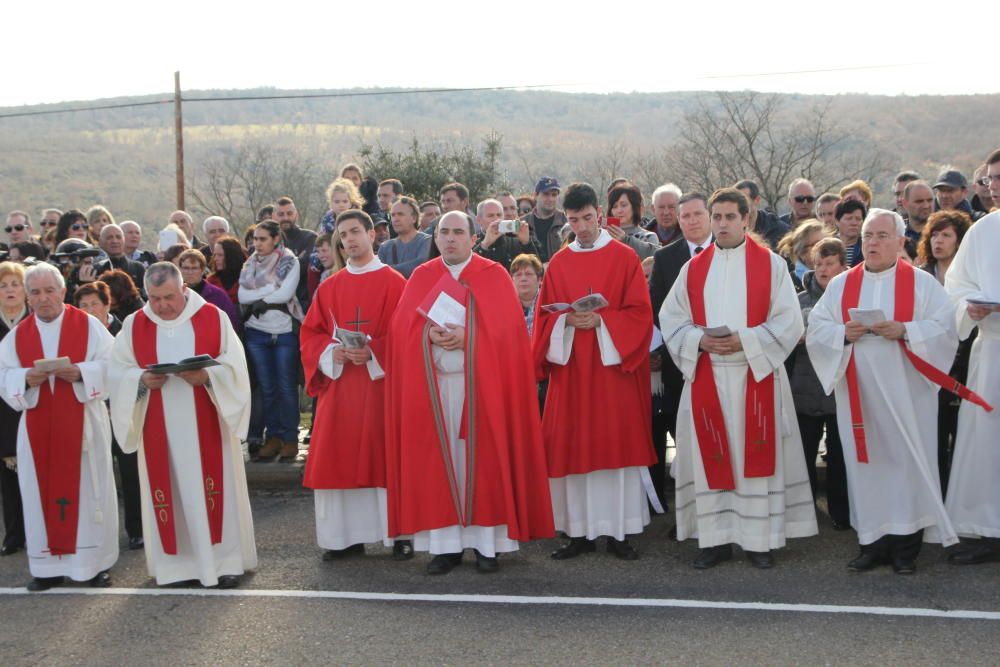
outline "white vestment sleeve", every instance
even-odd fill
[[[844,374],[854,347],[845,341],[845,328],[841,314],[841,301],[846,273],[842,273],[830,281],[824,294],[810,312],[808,329],[806,335],[807,352],[825,393],[829,395]]]
[[[573,342],[575,333],[575,327],[566,327],[567,312],[558,316],[553,328],[550,338],[550,342],[546,357],[549,362],[560,365],[566,365],[571,355]]]
[[[0,393],[7,404],[16,411],[22,411],[33,408],[37,405],[39,394],[38,388],[28,388],[26,382],[26,374],[30,369],[22,367],[16,351],[15,338],[16,326],[0,343]]]
[[[88,345],[93,351],[93,356],[87,361],[82,362],[77,365],[81,373],[81,379],[73,383],[73,387],[76,398],[82,403],[94,400],[106,400],[108,396],[106,379],[107,379],[108,362],[110,358],[114,338],[102,324],[91,316],[88,320]]]
[[[979,232],[973,227],[968,234],[969,242],[960,244],[956,255],[945,276],[944,287],[955,308],[954,315],[958,336],[964,341],[979,323],[972,319],[967,312],[968,301],[972,299],[985,300],[1000,299],[1000,295],[986,295],[980,276],[985,276],[990,269],[982,265],[980,247],[976,243]],[[986,317],[1000,320],[1000,314],[992,313]]]
[[[338,380],[343,370],[343,364],[336,363],[333,359],[333,353],[336,348],[340,346],[338,343],[330,343],[321,354],[319,360],[319,366],[322,373],[332,380]]]
[[[737,334],[741,341],[748,364],[758,382],[782,366],[787,358],[793,351],[804,330],[800,307],[784,260],[772,254],[771,289],[771,305],[766,321],[755,327],[738,329]]]
[[[139,399],[140,378],[145,369],[138,367],[132,347],[132,328],[134,317],[126,318],[120,333],[115,337],[108,368],[108,386],[110,398],[112,427],[117,441],[123,452],[132,453],[138,450],[148,401],[148,393]]]
[[[607,366],[620,365],[622,360],[620,354],[615,345],[608,330],[604,324],[603,318],[599,318],[599,324],[596,329],[597,338],[603,366]]]
[[[665,344],[672,358],[686,380],[693,381],[695,370],[700,352],[699,345],[704,332],[693,323],[686,282],[689,264],[684,264],[673,287],[665,299],[660,311],[659,319]]]
[[[222,343],[220,355],[216,359],[221,365],[207,368],[211,384],[209,391],[220,417],[234,436],[242,441],[246,438],[250,416],[250,402],[249,397],[251,392],[245,352],[226,314],[219,310]]]
[[[958,342],[955,326],[954,308],[945,291],[931,274],[924,271],[916,271],[915,319],[904,324],[906,331],[907,344],[914,354],[947,373],[953,364]]]
[[[371,380],[375,381],[385,377],[385,373],[373,351],[371,354],[371,358],[366,364],[369,374]]]

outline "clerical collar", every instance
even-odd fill
[[[349,273],[357,275],[367,273],[381,269],[384,265],[377,256],[373,256],[372,260],[363,266],[357,267],[352,264],[350,260],[348,260],[346,268]]]
[[[727,252],[737,251],[744,248],[746,244],[746,237],[745,235],[738,245],[731,248],[724,248],[718,245],[717,240],[713,239],[718,251]]]
[[[465,260],[457,264],[452,265],[445,261],[443,257],[441,258],[442,262],[451,274],[453,278],[458,279],[464,269],[472,260],[472,254],[470,253],[469,257]]]
[[[605,229],[601,229],[598,236],[590,247],[585,247],[580,244],[579,240],[575,240],[568,246],[572,252],[591,252],[602,249],[612,241],[610,234]]]

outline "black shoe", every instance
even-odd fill
[[[709,569],[717,565],[722,562],[732,559],[732,549],[731,545],[727,544],[698,550],[700,551],[693,563],[693,567],[700,570]]]
[[[833,519],[831,521],[832,526],[835,531],[845,531],[851,529],[850,522],[844,522]]]
[[[893,569],[896,574],[905,575],[910,575],[916,573],[916,564],[912,559],[900,558],[896,557],[893,561]]]
[[[143,549],[144,545],[144,541],[143,537],[139,536],[129,538],[128,545],[128,550],[138,550]]]
[[[675,523],[668,532],[668,538],[674,541],[678,541],[677,532],[677,527]]]
[[[217,589],[232,589],[238,587],[239,583],[239,577],[235,575],[223,575],[218,578]]]
[[[745,551],[745,553],[752,566],[758,569],[769,569],[773,567],[774,561],[770,551],[763,552]]]
[[[12,555],[20,551],[22,547],[10,545],[4,545],[0,547],[0,556],[7,556]]]
[[[411,540],[396,540],[393,546],[392,559],[396,561],[403,561],[412,559],[414,552]]]
[[[441,575],[446,574],[461,563],[462,557],[462,552],[453,554],[440,554],[435,556],[427,566],[427,573],[431,575]]]
[[[111,586],[111,578],[108,570],[100,572],[89,581],[90,586],[96,588],[107,588]]]
[[[47,590],[53,587],[57,587],[63,585],[64,579],[61,575],[57,577],[34,577],[26,586],[27,590],[33,592],[39,592]]]
[[[479,573],[494,573],[498,571],[499,567],[497,557],[488,557],[482,554],[478,550],[474,550],[476,561],[476,568]]]
[[[858,556],[847,564],[847,569],[852,572],[863,572],[871,570],[885,562],[882,559],[872,554],[863,552]]]
[[[607,551],[613,554],[618,558],[623,560],[632,561],[636,560],[640,557],[638,553],[626,539],[620,541],[614,538],[609,537],[607,543]]]
[[[551,554],[551,558],[558,560],[562,560],[574,558],[584,553],[594,552],[596,549],[595,541],[582,537],[572,537],[569,542]]]
[[[329,561],[340,560],[352,555],[364,555],[365,551],[364,544],[356,544],[343,549],[327,550],[323,553],[322,558],[323,561]]]
[[[949,556],[948,561],[953,564],[958,565],[966,565],[979,564],[989,562],[1000,561],[1000,550],[995,549],[986,544],[978,544],[968,549],[961,550],[954,553]]]

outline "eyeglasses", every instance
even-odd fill
[[[39,221],[40,226],[43,227],[53,227],[57,225],[59,223],[56,221],[43,220]]]
[[[977,181],[978,184],[984,186],[989,186],[992,182],[996,182],[1000,183],[1000,174],[995,174],[982,177],[982,178]]]
[[[20,232],[25,230],[26,226],[23,224],[17,224],[12,226],[6,226],[4,229],[8,234],[14,231]]]
[[[816,196],[797,196],[792,199],[797,203],[812,203],[816,200]]]
[[[76,231],[86,229],[86,225],[85,225],[81,223],[75,223],[69,227],[71,228],[69,229]]]
[[[876,234],[870,232],[866,232],[862,237],[864,241],[870,241],[874,238],[880,242],[883,242],[897,237],[886,232],[880,232]]]

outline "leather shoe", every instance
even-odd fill
[[[844,531],[852,529],[849,522],[843,522],[836,520],[831,520],[832,527],[836,531]]]
[[[331,561],[343,559],[351,555],[364,555],[365,551],[364,544],[359,543],[343,549],[327,550],[323,553],[322,558],[323,561]]]
[[[476,568],[479,573],[494,573],[498,571],[499,567],[497,557],[488,557],[484,555],[477,550],[474,550],[476,561]]]
[[[461,563],[462,557],[462,552],[453,554],[440,554],[435,556],[430,562],[427,567],[427,573],[431,575],[441,575],[446,574]]]
[[[758,569],[769,569],[773,567],[774,563],[773,557],[769,551],[761,552],[749,551],[745,551],[746,555],[752,566]]]
[[[978,544],[968,549],[962,550],[950,555],[948,559],[950,563],[957,565],[970,565],[996,561],[1000,561],[1000,550],[993,548],[986,544]]]
[[[392,558],[395,561],[402,561],[412,559],[414,552],[411,540],[396,540],[393,545]]]
[[[700,570],[709,569],[724,561],[729,561],[732,557],[732,549],[731,545],[727,544],[698,550],[700,551],[693,563],[693,567]]]
[[[223,575],[218,578],[217,589],[230,589],[238,587],[239,583],[239,577],[235,575]]]
[[[100,572],[90,580],[90,586],[96,588],[107,588],[111,586],[111,579],[109,571],[105,570]]]
[[[574,558],[584,553],[594,552],[596,548],[594,540],[590,540],[584,537],[572,537],[569,542],[551,554],[551,558],[558,560],[562,560]]]
[[[47,590],[53,587],[62,586],[64,579],[61,575],[57,577],[34,577],[26,586],[26,590],[33,592],[39,592]]]
[[[633,561],[639,559],[639,554],[627,540],[619,540],[609,537],[607,543],[607,551],[613,554],[620,559],[629,561]]]
[[[858,556],[847,564],[847,569],[852,572],[862,572],[871,570],[883,563],[882,559],[872,554],[863,552]]]
[[[144,545],[143,537],[139,536],[129,538],[128,545],[128,550],[136,550],[143,549]]]
[[[0,547],[0,556],[6,556],[14,554],[20,551],[22,547],[10,545],[4,545]]]
[[[895,558],[893,561],[893,569],[896,574],[905,575],[915,574],[916,570],[916,566],[914,561],[910,559],[900,558]]]

